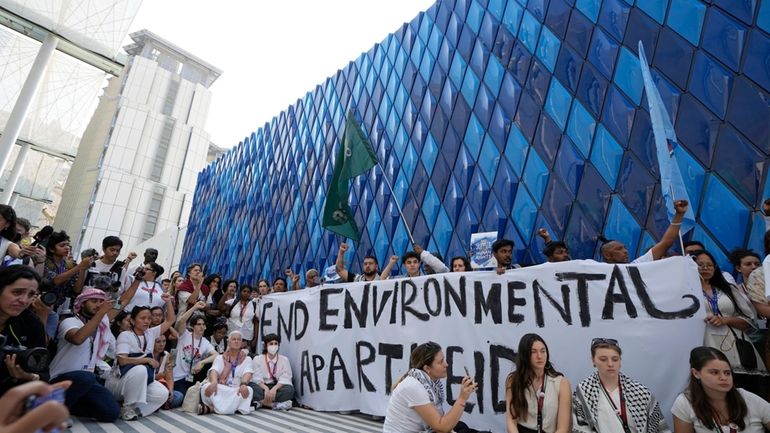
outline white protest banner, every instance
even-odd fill
[[[290,359],[299,401],[319,411],[355,410],[384,416],[392,386],[407,369],[412,346],[431,340],[442,345],[448,364],[447,399],[451,404],[459,391],[459,385],[466,366],[480,387],[470,399],[463,420],[474,428],[504,431],[505,379],[512,369],[519,338],[528,331],[540,334],[549,345],[551,362],[574,384],[591,374],[590,341],[594,337],[616,338],[623,350],[623,373],[646,384],[660,401],[663,412],[669,417],[671,403],[687,382],[689,349],[702,344],[704,327],[700,285],[695,264],[690,258],[677,257],[650,263],[626,265],[612,265],[588,261],[551,263],[509,271],[502,276],[492,272],[450,273],[414,278],[334,285],[263,297],[260,334],[275,332],[282,338],[280,351]]]
[[[481,233],[473,233],[470,240],[471,252],[470,261],[473,269],[488,268],[492,268],[497,266],[497,262],[492,253],[492,245],[497,239],[497,232],[485,232]]]

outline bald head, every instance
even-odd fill
[[[628,251],[624,244],[618,241],[613,240],[606,243],[601,247],[600,252],[603,258],[606,263],[618,263],[623,264],[629,262],[629,258]]]

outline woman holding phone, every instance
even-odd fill
[[[417,433],[425,431],[446,432],[452,431],[458,423],[463,413],[467,400],[478,386],[468,375],[462,379],[460,394],[451,408],[445,412],[444,405],[444,384],[440,381],[447,376],[447,363],[440,345],[433,342],[427,342],[416,347],[412,352],[410,358],[410,369],[396,383],[389,401],[382,433]]]

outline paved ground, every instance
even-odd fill
[[[74,433],[185,433],[193,432],[208,433],[331,433],[343,432],[350,433],[373,433],[382,431],[382,424],[366,419],[362,416],[320,412],[296,408],[286,412],[261,409],[248,415],[194,415],[177,410],[167,411],[160,411],[146,418],[141,418],[137,421],[127,422],[120,420],[114,423],[103,423],[76,420],[70,431]]]

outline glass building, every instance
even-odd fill
[[[651,126],[637,55],[638,40],[643,42],[655,81],[681,141],[676,153],[698,224],[684,238],[701,240],[724,264],[727,251],[745,245],[760,252],[765,226],[758,209],[768,193],[767,163],[770,141],[770,1],[710,0],[441,0],[390,35],[315,88],[200,173],[181,263],[203,262],[210,271],[252,282],[259,277],[274,277],[290,266],[296,272],[333,265],[341,239],[321,227],[321,217],[336,152],[349,110],[361,119],[385,172],[378,167],[352,181],[350,202],[362,236],[346,257],[354,272],[365,254],[374,254],[383,265],[389,256],[412,248],[394,202],[400,203],[417,242],[447,258],[467,253],[471,233],[491,230],[515,241],[515,257],[523,264],[542,262],[543,241],[534,233],[542,226],[568,243],[574,258],[598,258],[598,235],[623,241],[635,257],[657,242],[668,224],[661,192]],[[394,184],[394,195],[385,186],[384,176]]]

